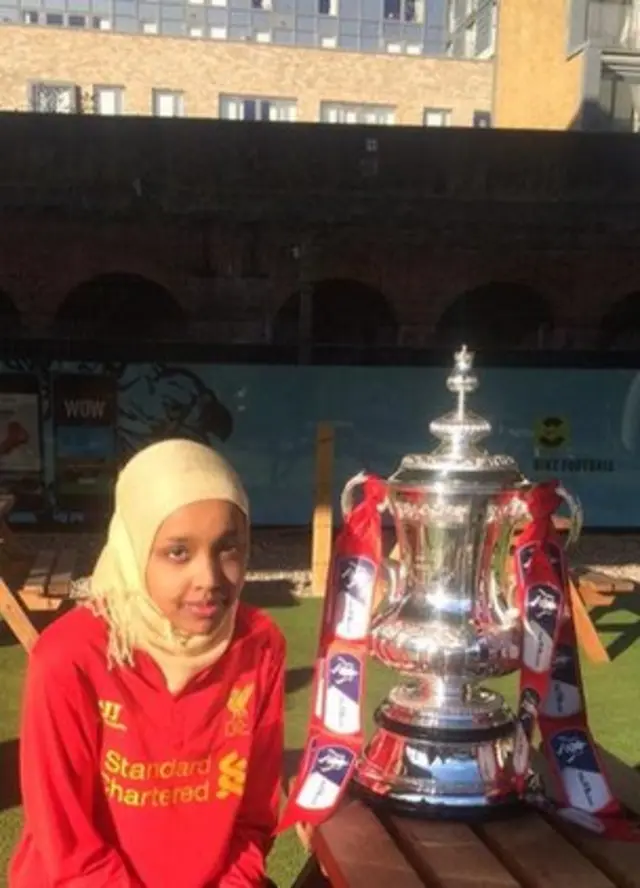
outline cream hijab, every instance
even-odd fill
[[[188,440],[174,439],[151,445],[134,456],[119,474],[115,490],[115,509],[109,526],[108,537],[91,577],[80,586],[76,593],[81,602],[106,621],[109,630],[108,651],[108,667],[132,665],[135,650],[146,651],[159,665],[172,692],[178,692],[193,675],[220,658],[230,643],[235,622],[235,608],[230,608],[222,624],[210,635],[185,636],[177,632],[148,596],[145,582],[146,566],[157,531],[168,516],[183,506],[209,499],[225,500],[234,504],[248,517],[249,513],[248,500],[239,477],[223,457],[208,447]]]

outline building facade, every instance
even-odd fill
[[[640,128],[640,3],[636,0],[545,0],[543,15],[539,5],[529,0],[500,0],[495,75],[494,124],[499,127],[538,129],[574,129],[582,131],[635,132]]]
[[[493,84],[490,44],[493,38],[485,26],[487,0],[454,0],[448,6],[445,0],[45,0],[2,0],[0,7],[0,110],[219,118],[242,120],[489,127]]]
[[[313,347],[332,347],[335,360],[360,359],[379,348],[418,352],[456,344],[463,336],[480,349],[627,347],[639,341],[640,244],[635,209],[640,196],[640,173],[634,140],[622,135],[587,141],[578,133],[543,133],[386,127],[268,126],[206,120],[162,121],[141,118],[0,114],[3,161],[0,178],[3,236],[0,240],[0,327],[9,338],[54,339],[60,343],[170,341],[207,344],[214,351],[242,347],[289,348],[303,360]]]

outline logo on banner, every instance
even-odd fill
[[[518,557],[523,575],[526,581],[529,577],[533,563],[534,554],[537,548],[536,544],[532,543],[523,547],[518,553]]]
[[[526,666],[536,672],[541,673],[551,668],[555,630],[560,615],[558,610],[562,600],[562,594],[556,589],[546,584],[537,584],[528,589],[525,606],[525,612],[527,620],[527,627],[523,641],[523,659]]]
[[[578,670],[574,651],[571,646],[564,644],[558,644],[553,660],[549,692],[543,708],[544,715],[551,717],[568,717],[576,714],[582,710],[582,699],[579,687]]]
[[[362,696],[362,665],[359,659],[351,653],[337,653],[328,659],[326,685],[327,689],[324,716],[325,725],[328,729],[337,734],[354,734],[360,730],[360,711]]]
[[[297,800],[299,806],[308,810],[317,810],[331,809],[338,799],[343,788],[350,776],[351,769],[355,762],[355,752],[345,746],[334,744],[327,744],[319,747],[315,752],[311,767],[302,787]]]
[[[613,801],[605,778],[602,774],[592,745],[586,733],[581,730],[575,729],[559,732],[551,738],[550,745],[562,775],[562,779],[569,805],[578,809],[590,812],[600,811]]]
[[[354,641],[365,638],[368,630],[373,592],[376,575],[376,566],[370,559],[359,556],[347,556],[337,560],[336,568],[337,574],[337,622],[335,633],[341,639]]]

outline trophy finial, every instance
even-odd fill
[[[460,459],[470,454],[475,444],[491,432],[491,426],[486,420],[467,410],[466,396],[478,389],[478,380],[473,370],[474,353],[464,345],[454,355],[454,366],[446,381],[448,390],[457,395],[457,409],[452,413],[431,422],[430,431],[442,442],[441,446],[447,454],[456,459]]]
[[[465,403],[467,395],[475,391],[478,387],[478,381],[477,377],[473,371],[474,352],[470,351],[465,344],[461,349],[454,354],[454,367],[447,380],[447,388],[453,393],[458,395],[457,413],[461,419],[465,414],[466,407]]]

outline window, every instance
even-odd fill
[[[39,16],[38,12],[34,11],[23,11],[23,22],[26,24],[38,24],[39,20]]]
[[[95,114],[107,116],[122,114],[124,103],[124,91],[122,87],[114,86],[95,86],[93,93],[93,109]]]
[[[251,0],[251,8],[258,10],[272,10],[272,4],[271,0]]]
[[[85,15],[73,14],[68,15],[68,26],[74,28],[85,28],[87,23]]]
[[[330,123],[384,125],[392,125],[395,121],[395,109],[385,106],[373,105],[353,105],[341,103],[323,102],[320,107],[320,122]]]
[[[445,127],[450,125],[451,110],[447,109],[425,108],[423,114],[423,125],[427,127]]]
[[[94,29],[105,30],[111,30],[112,25],[110,20],[103,17],[95,16],[92,20],[92,26]]]
[[[424,24],[424,0],[383,0],[383,11],[384,19],[390,21],[401,21],[411,23]]]
[[[317,0],[318,4],[318,14],[326,16],[338,16],[338,0]]]
[[[76,85],[48,83],[36,83],[31,86],[31,110],[40,113],[52,113],[71,114],[79,110],[80,103],[79,98],[79,89]]]
[[[184,98],[182,92],[162,89],[154,89],[152,93],[152,111],[154,116],[167,117],[182,117],[184,114]]]
[[[337,36],[326,36],[321,38],[321,46],[324,48],[337,48]]]
[[[271,33],[268,31],[256,31],[255,35],[255,39],[257,43],[271,43]]]
[[[142,24],[142,30],[143,34],[150,35],[154,35],[158,33],[158,23],[154,21],[143,21]]]
[[[253,97],[231,96],[220,96],[220,102],[219,115],[221,119],[252,121],[266,121],[293,122],[296,118],[296,100]]]
[[[189,37],[194,38],[200,38],[204,37],[204,28],[201,26],[189,26],[188,33]]]
[[[211,28],[210,34],[212,39],[223,40],[227,39],[227,30],[226,26],[217,26]]]
[[[474,111],[473,118],[473,126],[480,128],[491,128],[491,113],[488,111]]]
[[[50,26],[63,26],[64,22],[64,16],[60,13],[48,13],[45,18],[46,24]]]

